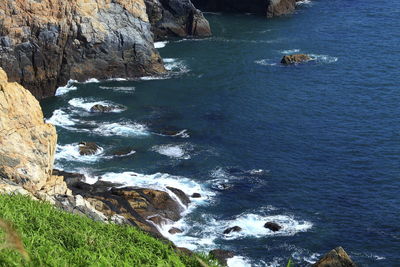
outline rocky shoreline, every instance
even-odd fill
[[[210,25],[198,7],[205,11],[230,11],[255,13],[268,17],[278,16],[294,12],[297,0],[251,1],[245,3],[241,1],[173,0],[168,1],[154,0],[77,0],[71,1],[49,0],[36,1],[18,0],[7,0],[0,3],[0,94],[0,193],[28,195],[35,199],[47,201],[66,211],[87,216],[95,220],[136,226],[159,238],[164,239],[158,227],[168,221],[178,221],[193,198],[199,197],[199,194],[187,195],[179,188],[168,187],[168,192],[146,188],[126,187],[98,180],[94,185],[87,184],[83,175],[53,169],[57,135],[55,127],[44,122],[42,110],[37,100],[54,95],[57,88],[71,79],[82,81],[89,79],[131,78],[149,75],[159,75],[166,72],[161,58],[153,42],[176,37],[206,37],[211,35]],[[313,266],[355,266],[342,248],[336,248]],[[225,265],[227,258],[233,257],[233,253],[216,249],[212,254]],[[278,232],[281,226],[267,221],[265,227]],[[170,233],[179,233],[181,229],[171,228]],[[226,230],[238,231],[239,228]]]

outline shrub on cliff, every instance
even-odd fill
[[[175,252],[171,245],[154,238],[134,227],[96,222],[88,218],[63,212],[46,203],[31,200],[27,197],[18,195],[13,196],[7,195],[0,195],[0,218],[13,223],[14,228],[20,235],[31,260],[28,261],[16,250],[11,247],[0,250],[0,265],[5,266],[202,266],[197,257],[201,257],[203,262],[210,262],[207,258],[200,256],[188,256]],[[4,236],[4,232],[0,233]]]

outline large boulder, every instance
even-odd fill
[[[283,15],[291,13],[295,10],[296,4],[296,0],[249,0],[245,1],[241,0],[192,0],[195,6],[204,11],[208,11],[219,12],[224,11],[231,12],[252,13],[261,15],[265,16],[269,18]]]
[[[65,85],[69,79],[84,81],[90,78],[104,79],[118,77],[133,77],[157,74],[165,72],[161,58],[153,44],[153,36],[144,0],[43,0],[39,1],[23,0],[1,0],[0,5],[0,66],[6,71],[11,81],[17,81],[31,91],[35,97],[40,98],[54,95],[56,88]]]
[[[305,54],[294,54],[290,55],[284,55],[281,61],[282,64],[287,65],[295,64],[305,62],[311,60],[311,57]]]
[[[197,10],[190,0],[145,0],[149,20],[152,25],[152,29],[156,40],[162,40],[171,37],[184,37],[189,36],[202,37],[206,37],[211,35],[210,25],[201,12],[202,11]]]
[[[96,143],[92,142],[80,142],[79,145],[79,154],[82,155],[93,155],[97,153],[100,149],[100,148]]]
[[[273,222],[266,222],[264,225],[264,227],[274,232],[275,232],[279,231],[282,227],[278,224]]]
[[[22,187],[26,190],[32,193],[36,193],[41,190],[51,193],[66,193],[67,189],[62,177],[54,176],[52,174],[53,165],[57,140],[57,134],[54,126],[44,122],[43,114],[39,103],[32,94],[17,83],[9,83],[5,72],[0,67],[0,180],[11,182]]]
[[[233,232],[238,232],[242,231],[242,228],[238,226],[233,226],[235,227],[226,228],[228,229],[224,230],[223,234],[229,234]]]
[[[316,267],[355,267],[357,266],[351,259],[342,247],[337,247],[325,255],[318,261],[314,264],[311,266]]]

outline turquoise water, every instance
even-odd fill
[[[400,266],[399,180],[400,144],[400,93],[397,79],[400,66],[399,27],[400,1],[323,1],[301,5],[295,15],[271,20],[249,15],[206,14],[213,28],[214,37],[202,40],[172,40],[159,50],[171,72],[168,77],[131,81],[112,81],[75,84],[76,89],[42,102],[46,117],[58,126],[59,142],[56,166],[62,169],[86,172],[93,182],[99,177],[128,184],[161,188],[170,185],[183,189],[189,194],[199,191],[203,198],[194,202],[184,219],[175,225],[185,230],[183,235],[169,236],[177,244],[197,250],[220,248],[232,250],[241,257],[231,261],[231,265],[278,266],[285,264],[290,257],[302,267],[336,246],[342,245],[356,262],[363,266]],[[315,60],[307,64],[285,67],[278,64],[284,53],[309,53]],[[103,149],[97,156],[82,157],[76,155],[78,141],[96,141]],[[118,113],[96,114],[86,111],[97,101],[122,105]],[[269,220],[279,222],[283,227],[282,232],[272,233],[262,227]],[[242,233],[224,236],[223,230],[236,225],[243,227]],[[118,148],[133,152],[124,157],[111,156]]]

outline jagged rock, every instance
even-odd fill
[[[181,190],[176,188],[171,187],[167,187],[167,189],[168,189],[174,193],[180,200],[185,206],[189,206],[187,205],[191,203],[191,202],[187,195]]]
[[[201,194],[197,193],[193,193],[191,196],[193,198],[201,198]]]
[[[180,229],[175,227],[174,227],[172,228],[168,231],[170,234],[176,234],[184,232]]]
[[[95,104],[97,105],[92,106],[90,110],[90,112],[96,112],[103,113],[110,112],[114,111],[118,109],[118,107],[114,106],[107,106],[99,104]]]
[[[42,190],[52,194],[51,186],[56,186],[55,193],[66,193],[66,187],[61,178],[52,176],[52,171],[57,140],[57,134],[54,126],[44,122],[43,114],[39,103],[30,92],[26,90],[20,85],[16,83],[8,83],[7,76],[4,71],[0,68],[0,178],[11,181],[32,193]]]
[[[322,257],[319,261],[312,265],[314,267],[355,267],[357,266],[351,259],[342,247],[337,247]]]
[[[232,12],[241,12],[252,13],[256,14],[263,15],[269,18],[283,15],[291,13],[295,10],[296,4],[296,0],[249,0],[245,1],[241,0],[192,0],[193,4],[197,7],[204,11],[208,11],[219,12],[223,11]]]
[[[183,209],[180,204],[173,199],[167,192],[156,190],[142,188],[126,187],[122,188],[113,186],[119,186],[105,182],[99,181],[92,185],[86,184],[82,182],[78,182],[68,185],[74,194],[82,195],[95,209],[101,212],[107,217],[111,217],[117,214],[125,218],[131,225],[135,225],[144,230],[155,234],[161,236],[156,228],[149,220],[159,225],[168,221],[178,221],[181,217],[181,213]]]
[[[274,232],[275,232],[279,231],[282,227],[278,224],[273,222],[268,222],[266,223],[265,223],[264,227]]]
[[[304,54],[294,54],[292,55],[286,55],[282,58],[281,63],[287,65],[289,65],[304,62],[311,60],[311,59],[308,55]]]
[[[160,0],[145,0],[149,20],[152,25],[152,29],[156,40],[162,40],[171,37],[184,37],[189,36],[206,37],[211,35],[210,27],[208,22],[200,11],[196,9],[190,0],[170,0],[166,1]]]
[[[218,260],[219,263],[225,266],[227,265],[227,260],[235,256],[233,252],[225,250],[220,249],[211,250],[209,254],[213,257]]]
[[[153,44],[153,38],[144,0],[46,0],[37,1],[25,0],[1,0],[0,8],[0,66],[8,73],[10,80],[19,82],[33,93],[37,98],[41,98],[54,95],[56,88],[65,85],[69,79],[84,81],[92,77],[102,79],[117,77],[135,77],[145,75],[152,75],[165,72],[162,61]]]
[[[92,142],[80,142],[79,145],[79,154],[82,155],[92,155],[96,154],[99,150],[100,148],[96,143]]]
[[[233,226],[235,227],[226,228],[228,229],[224,230],[223,234],[230,234],[232,232],[238,232],[242,231],[242,228],[238,226]]]

